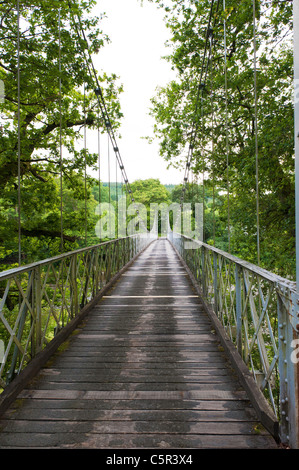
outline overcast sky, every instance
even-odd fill
[[[155,94],[156,87],[167,83],[174,75],[168,63],[161,57],[168,52],[164,45],[169,35],[163,21],[163,11],[145,0],[142,7],[138,0],[98,0],[95,11],[98,15],[103,12],[108,16],[102,22],[101,27],[111,40],[111,44],[105,45],[93,59],[98,71],[104,71],[108,74],[115,73],[120,77],[119,82],[124,85],[124,91],[120,96],[121,107],[124,115],[120,132],[123,138],[117,139],[121,156],[130,182],[137,179],[158,178],[164,184],[181,184],[184,175],[179,170],[173,169],[167,170],[167,164],[159,155],[158,143],[150,144],[141,137],[153,135],[153,120],[148,114],[151,99]],[[103,181],[107,176],[107,138],[103,135],[101,142],[103,161]],[[115,161],[113,149],[111,152],[111,181],[115,181]]]

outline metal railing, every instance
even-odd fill
[[[296,293],[296,284],[207,244],[193,240],[182,235],[169,232],[168,238],[179,253],[189,268],[206,301],[221,322],[228,336],[235,346],[273,410],[280,424],[280,440],[294,448],[298,448],[298,434],[299,406],[298,399],[299,373],[298,369],[299,355],[299,338],[298,297]]]
[[[0,273],[0,336],[2,355],[0,359],[0,391],[4,389],[26,366],[55,336],[60,330],[79,314],[83,307],[96,297],[104,286],[131,260],[151,242],[154,236],[151,232],[139,235],[117,239],[86,248],[67,253],[22,267],[8,270]]]

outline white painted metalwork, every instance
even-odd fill
[[[299,0],[293,0],[293,24],[294,36],[293,40],[294,48],[294,137],[295,159],[295,196],[296,218],[296,279],[298,288],[297,290],[299,294],[299,92],[299,45]]]
[[[168,237],[182,257],[191,271],[202,292],[203,296],[218,318],[267,399],[280,422],[280,435],[282,442],[298,449],[298,383],[299,339],[298,296],[296,292],[296,284],[261,268],[211,246],[184,236],[169,232]]]

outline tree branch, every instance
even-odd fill
[[[69,128],[86,124],[86,125],[90,125],[94,124],[95,120],[96,119],[87,118],[86,120],[84,119],[73,122],[69,121],[66,123],[66,127]],[[46,135],[47,135],[60,126],[60,124],[55,122],[51,124],[46,125],[48,126],[43,130],[43,134]]]

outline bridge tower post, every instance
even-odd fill
[[[294,37],[293,41],[294,47],[294,135],[295,157],[295,212],[296,234],[296,296],[292,300],[293,315],[291,317],[295,320],[292,331],[293,337],[288,340],[298,341],[299,313],[299,0],[293,0],[293,23]],[[292,416],[292,436],[289,437],[292,441],[292,447],[299,448],[299,365],[298,361],[294,362],[288,360],[292,369],[291,375],[293,384],[292,403],[295,409],[291,410]],[[294,333],[297,329],[297,335]]]
[[[278,327],[279,331],[278,336],[280,388],[280,438],[282,443],[287,445],[294,449],[299,449],[299,368],[298,345],[298,336],[295,325],[295,312],[298,308],[297,301],[298,297],[295,291],[291,297],[288,309],[280,297],[278,297]]]
[[[299,0],[293,0],[293,9],[294,49],[294,112],[295,114],[294,119],[295,123],[294,128],[295,164],[295,196],[296,218],[296,271],[297,293],[299,293]]]

